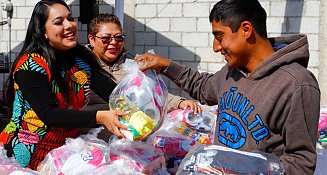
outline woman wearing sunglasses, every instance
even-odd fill
[[[104,69],[115,77],[115,81],[118,82],[126,75],[119,67],[127,59],[135,59],[135,55],[130,52],[124,48],[124,44],[126,37],[123,33],[121,24],[118,17],[113,14],[100,14],[93,19],[92,19],[89,25],[89,32],[88,37],[90,44],[87,45],[93,52],[98,58],[98,61]],[[193,100],[185,100],[184,98],[170,94],[168,96],[168,111],[176,109],[183,109],[189,107],[196,113],[202,112],[202,108],[196,104]],[[95,94],[91,92],[91,96],[90,101],[88,107],[89,110],[94,109],[108,109],[108,102],[104,101]],[[105,130],[99,134],[99,137],[106,140],[109,138],[110,134]]]

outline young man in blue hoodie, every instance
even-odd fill
[[[137,61],[144,61],[144,65],[140,70],[155,69],[161,69],[163,74],[173,80],[176,84],[202,103],[210,105],[219,104],[215,144],[246,151],[258,150],[277,155],[284,166],[286,175],[301,174],[313,174],[316,164],[316,134],[319,117],[320,101],[320,93],[318,84],[313,74],[307,68],[309,57],[307,36],[303,35],[296,35],[273,38],[268,38],[266,28],[266,12],[257,0],[221,0],[213,8],[209,17],[212,27],[212,32],[214,36],[213,47],[214,52],[221,52],[228,64],[214,74],[206,73],[200,73],[186,66],[179,65],[166,58],[146,53],[139,56]]]

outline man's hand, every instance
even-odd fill
[[[194,114],[202,113],[203,112],[203,108],[195,102],[191,100],[184,100],[180,101],[180,102],[178,106],[179,109],[183,109],[190,108],[191,110],[191,112],[192,110]]]
[[[149,53],[145,53],[136,57],[136,60],[140,66],[140,70],[143,71],[149,70],[151,69],[159,71],[163,69],[166,69],[170,64],[171,62],[172,61],[167,58],[166,58],[156,55]]]

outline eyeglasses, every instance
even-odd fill
[[[115,35],[111,37],[112,36],[101,36],[101,37],[94,35],[94,37],[99,38],[102,42],[104,44],[109,44],[112,40],[113,39],[117,42],[123,42],[126,37],[127,36],[123,35],[119,34],[120,35]]]

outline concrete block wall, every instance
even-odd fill
[[[226,64],[221,55],[213,52],[212,47],[213,37],[211,33],[211,28],[208,17],[211,9],[218,0],[162,0],[158,1],[150,0],[135,0],[135,20],[139,23],[135,27],[135,52],[140,53],[145,52],[149,49],[154,48],[156,53],[163,56],[168,57],[179,63],[191,66],[192,68],[207,72],[215,72]],[[319,29],[320,7],[320,0],[259,0],[266,12],[268,17],[267,22],[267,28],[269,37],[298,33],[304,33],[308,35],[310,51],[310,57],[309,68],[318,79],[319,56]],[[171,81],[165,80],[171,92],[187,97],[186,93],[181,91]]]
[[[145,52],[150,49],[154,49],[157,54],[170,58],[179,63],[188,65],[200,71],[211,72],[215,72],[221,68],[226,63],[220,54],[212,52],[212,45],[213,37],[211,33],[211,27],[208,19],[209,13],[212,7],[218,0],[125,0],[125,6],[124,29],[128,35],[128,48],[137,54]],[[320,16],[321,0],[259,0],[266,11],[268,16],[267,25],[269,36],[277,36],[287,34],[300,33],[304,33],[308,35],[310,51],[310,57],[309,68],[315,75],[318,79],[319,63],[319,22]],[[9,53],[9,32],[11,36],[11,57],[13,61],[22,46],[26,32],[27,27],[34,5],[40,0],[12,0],[14,8],[11,31],[7,25],[2,26],[0,42],[0,52]],[[113,13],[115,0],[98,0],[100,13]],[[79,7],[79,0],[65,0],[70,6],[74,17],[78,18],[80,14]],[[79,23],[79,42],[83,44],[87,42],[86,33],[87,28],[86,24]],[[182,92],[171,82],[165,80],[170,92],[187,97],[186,93]],[[6,12],[2,12],[4,21],[6,19]]]

